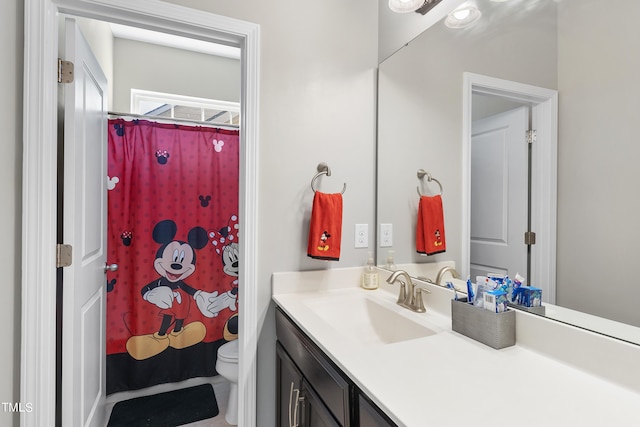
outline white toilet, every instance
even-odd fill
[[[237,339],[224,344],[219,348],[217,353],[216,372],[230,382],[230,389],[225,419],[230,425],[237,425],[238,415],[238,389],[237,385],[238,381],[238,341]]]

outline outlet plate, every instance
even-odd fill
[[[368,240],[368,224],[355,224],[355,248],[368,248],[369,245]]]

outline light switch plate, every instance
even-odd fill
[[[393,247],[393,224],[380,224],[380,247]]]
[[[355,248],[366,248],[369,246],[368,241],[368,224],[355,224]]]

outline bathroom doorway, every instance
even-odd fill
[[[24,172],[26,185],[24,191],[24,230],[38,230],[37,236],[27,233],[24,241],[23,268],[27,273],[23,275],[23,291],[27,298],[23,299],[23,340],[21,384],[21,398],[38,407],[38,411],[22,415],[22,425],[43,425],[55,418],[55,364],[48,355],[55,354],[55,343],[50,338],[55,327],[55,268],[47,260],[52,256],[39,248],[49,248],[56,241],[55,222],[56,142],[50,138],[55,134],[57,84],[47,79],[51,59],[57,56],[57,18],[58,12],[138,26],[231,44],[241,48],[243,57],[243,111],[240,192],[241,196],[240,215],[245,218],[243,256],[246,262],[240,269],[242,293],[239,301],[246,309],[246,317],[240,325],[240,423],[249,426],[255,424],[255,328],[255,272],[246,266],[256,265],[255,235],[256,231],[256,180],[255,171],[257,136],[257,52],[259,33],[257,26],[201,12],[194,13],[189,9],[158,2],[150,1],[141,6],[115,1],[35,1],[27,0],[25,6],[25,112],[31,120],[25,122],[24,138],[25,142]]]
[[[473,103],[474,94],[488,95],[521,105],[531,105],[531,123],[536,132],[535,142],[531,145],[530,196],[530,229],[536,233],[536,241],[530,250],[531,265],[529,272],[536,286],[542,288],[544,302],[555,303],[555,290],[556,252],[555,248],[556,234],[557,155],[558,97],[557,91],[497,78],[470,73],[464,73],[463,92],[463,130],[462,151],[463,195],[462,264],[462,275],[469,275],[471,264],[471,178]],[[526,144],[526,134],[521,139]]]

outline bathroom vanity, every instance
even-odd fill
[[[432,291],[425,297],[426,313],[414,313],[396,304],[398,287],[385,284],[387,272],[380,271],[381,288],[371,291],[359,287],[361,268],[348,268],[306,272],[276,273],[272,276],[273,299],[276,304],[278,426],[404,426],[411,427],[477,425],[561,426],[574,425],[633,425],[637,416],[633,411],[640,403],[640,375],[634,365],[640,358],[640,347],[524,312],[516,311],[516,344],[497,351],[451,330],[451,290],[419,282]]]
[[[396,426],[393,422],[362,393],[348,376],[338,368],[279,307],[276,311],[277,359],[277,427],[318,427],[322,426],[341,427],[351,427],[360,426],[377,427]]]

